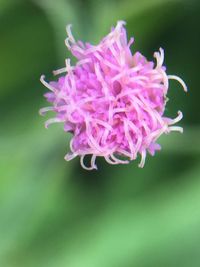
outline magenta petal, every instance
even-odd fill
[[[134,40],[132,37],[128,43],[125,26],[125,22],[119,21],[116,26],[108,35],[104,37],[98,45],[85,44],[81,41],[76,41],[71,32],[71,25],[67,26],[68,37],[65,42],[67,47],[77,59],[76,66],[71,66],[69,58],[66,61],[66,66],[60,70],[54,71],[54,75],[62,74],[57,80],[47,83],[42,75],[41,81],[51,92],[46,93],[45,96],[48,102],[52,103],[53,109],[56,113],[55,119],[50,119],[49,124],[55,122],[64,122],[64,130],[73,134],[70,144],[71,152],[66,155],[65,159],[70,160],[79,155],[82,166],[86,169],[96,169],[95,161],[97,156],[103,156],[105,160],[111,164],[127,164],[129,160],[133,160],[137,158],[139,153],[141,156],[140,168],[144,166],[147,151],[152,155],[162,148],[157,143],[157,139],[164,133],[168,133],[171,131],[177,131],[181,132],[183,128],[176,126],[171,126],[182,119],[182,114],[180,111],[175,119],[167,118],[163,116],[165,110],[166,100],[169,84],[169,79],[174,79],[181,83],[185,91],[187,90],[186,86],[182,79],[173,75],[167,75],[165,66],[163,66],[164,56],[164,52],[161,48],[153,54],[157,62],[149,61],[139,52],[132,54],[130,47]],[[84,163],[84,156],[91,153],[91,166],[87,167]],[[52,110],[48,108],[44,111]]]

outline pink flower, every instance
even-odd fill
[[[166,101],[166,96],[169,85],[169,79],[175,79],[180,83],[185,91],[187,91],[186,85],[179,77],[166,74],[166,69],[163,65],[164,57],[164,52],[161,47],[158,52],[153,53],[157,63],[149,61],[139,52],[132,54],[130,47],[134,40],[132,37],[128,43],[127,40],[126,29],[124,28],[125,22],[119,21],[114,29],[113,27],[110,33],[97,45],[93,45],[75,40],[71,32],[71,25],[67,26],[68,37],[65,42],[67,47],[78,60],[75,66],[71,66],[69,58],[66,61],[66,66],[59,70],[52,72],[56,75],[63,74],[55,81],[48,83],[44,80],[45,76],[41,76],[41,82],[51,91],[45,94],[45,96],[48,102],[52,103],[52,106],[40,109],[41,115],[49,111],[53,111],[56,113],[55,117],[46,121],[46,128],[50,123],[60,122],[64,122],[64,130],[73,134],[70,144],[71,153],[66,154],[65,159],[68,161],[79,156],[82,167],[89,170],[96,169],[95,161],[97,156],[103,156],[108,163],[113,164],[127,164],[131,160],[135,160],[140,153],[141,159],[139,167],[144,167],[145,160],[147,151],[152,155],[162,147],[156,143],[158,138],[164,133],[168,133],[172,131],[184,131],[181,127],[173,125],[182,119],[182,114],[179,110],[177,118],[173,119],[164,116]],[[84,157],[91,153],[91,167],[86,167],[84,163]]]

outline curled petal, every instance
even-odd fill
[[[177,80],[182,86],[184,91],[187,92],[188,90],[186,85],[184,81],[179,77],[175,75],[168,75],[168,78],[173,80]]]
[[[145,163],[146,155],[146,150],[143,150],[141,153],[141,160],[138,166],[141,168],[143,168]]]
[[[40,114],[43,115],[49,111],[54,111],[56,114],[55,118],[49,119],[45,124],[46,129],[50,124],[63,122],[65,132],[69,131],[72,136],[70,142],[70,152],[65,155],[65,160],[68,161],[80,155],[80,163],[83,168],[89,170],[97,169],[96,163],[96,156],[104,157],[107,162],[112,165],[123,164],[127,164],[141,155],[140,167],[144,167],[147,150],[152,156],[160,148],[156,140],[163,134],[167,134],[173,131],[183,132],[182,127],[175,125],[184,117],[179,110],[177,117],[173,119],[164,116],[165,108],[167,101],[167,94],[169,87],[169,80],[173,79],[178,81],[186,92],[188,87],[181,78],[175,75],[167,75],[164,63],[164,51],[161,47],[154,55],[156,62],[146,60],[148,59],[137,51],[133,54],[130,47],[134,42],[133,36],[128,42],[124,21],[118,21],[116,26],[96,45],[75,40],[71,30],[71,24],[66,27],[67,35],[65,43],[72,55],[76,57],[77,61],[73,66],[69,59],[65,59],[65,66],[57,70],[53,71],[53,75],[61,75],[56,81],[48,83],[43,74],[39,80],[52,92],[45,94],[47,101],[51,103],[53,107],[45,107],[40,110]],[[91,155],[90,167],[85,165],[84,159],[86,155]]]
[[[174,119],[170,119],[169,125],[172,125],[180,121],[181,119],[182,121],[183,115],[181,111],[178,111],[178,116]]]
[[[45,112],[51,111],[55,111],[55,108],[53,107],[44,107],[46,108],[42,108],[39,110],[39,114],[43,116],[47,113]]]
[[[179,126],[172,126],[168,127],[170,131],[177,131],[181,133],[183,133],[183,128]]]
[[[84,164],[84,159],[85,155],[82,155],[80,158],[80,163],[83,168],[87,170],[90,170],[97,169],[97,165],[96,167],[95,162],[96,156],[94,155],[92,156],[91,161],[91,165],[92,166],[88,167]]]
[[[48,120],[45,122],[45,128],[48,128],[50,124],[63,122],[64,121],[59,118],[52,118]]]
[[[117,164],[127,164],[130,162],[127,160],[122,160],[114,156],[114,154],[111,154],[110,156],[114,162],[117,162]]]
[[[40,78],[40,80],[43,84],[45,86],[50,90],[53,92],[55,92],[56,88],[55,88],[44,80],[45,79],[45,75],[42,75]]]
[[[69,161],[73,159],[79,155],[75,153],[67,153],[64,158],[66,161]]]

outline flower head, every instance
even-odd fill
[[[46,127],[51,123],[60,122],[64,122],[64,130],[73,134],[70,143],[70,147],[71,151],[65,156],[65,160],[70,160],[80,155],[81,166],[86,169],[97,169],[95,162],[97,156],[102,156],[109,164],[125,164],[141,155],[141,159],[139,167],[143,167],[145,162],[146,154],[148,151],[152,156],[160,147],[156,140],[164,133],[168,133],[172,131],[177,131],[182,132],[182,128],[178,126],[172,126],[182,119],[182,114],[179,110],[177,118],[173,119],[164,116],[166,101],[166,96],[169,85],[169,79],[175,79],[182,85],[184,90],[187,91],[186,85],[179,77],[166,74],[166,69],[163,65],[164,57],[164,52],[161,47],[158,52],[153,53],[157,63],[149,61],[139,52],[131,53],[130,46],[134,41],[133,37],[127,42],[126,30],[124,26],[126,23],[120,20],[107,36],[103,38],[98,45],[93,45],[75,40],[71,32],[71,25],[67,25],[67,31],[68,37],[65,42],[67,47],[77,59],[76,66],[71,66],[69,58],[66,61],[66,66],[59,70],[54,71],[53,73],[60,76],[57,80],[48,83],[44,80],[45,76],[41,76],[41,82],[51,91],[45,94],[45,96],[48,102],[52,103],[51,107],[42,108],[39,113],[43,114],[49,111],[54,111],[56,114],[54,118],[47,120]],[[91,167],[86,167],[84,163],[84,157],[91,153]]]

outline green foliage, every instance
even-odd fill
[[[106,1],[60,0],[10,1],[0,0],[0,59],[0,106],[1,112],[0,149],[0,266],[5,267],[151,267],[198,267],[200,263],[200,166],[200,137],[198,71],[200,38],[199,29],[199,14],[200,8],[198,1],[162,0],[112,0]],[[68,149],[70,135],[63,132],[62,127],[54,125],[48,130],[43,128],[44,119],[38,115],[39,108],[45,105],[42,95],[45,91],[39,80],[41,73],[49,76],[52,70],[63,66],[65,58],[70,55],[64,46],[66,24],[73,23],[75,36],[86,41],[96,42],[120,19],[126,20],[129,37],[134,35],[136,44],[133,49],[139,49],[150,58],[155,50],[161,46],[165,49],[168,72],[181,75],[189,86],[189,93],[185,96],[176,83],[172,81],[167,112],[174,117],[177,110],[182,110],[185,115],[183,120],[184,134],[173,134],[160,138],[163,150],[154,157],[148,157],[144,169],[138,169],[137,165],[138,161],[125,166],[109,166],[101,159],[96,160],[100,170],[89,172],[81,169],[77,159],[66,163],[63,158]]]

